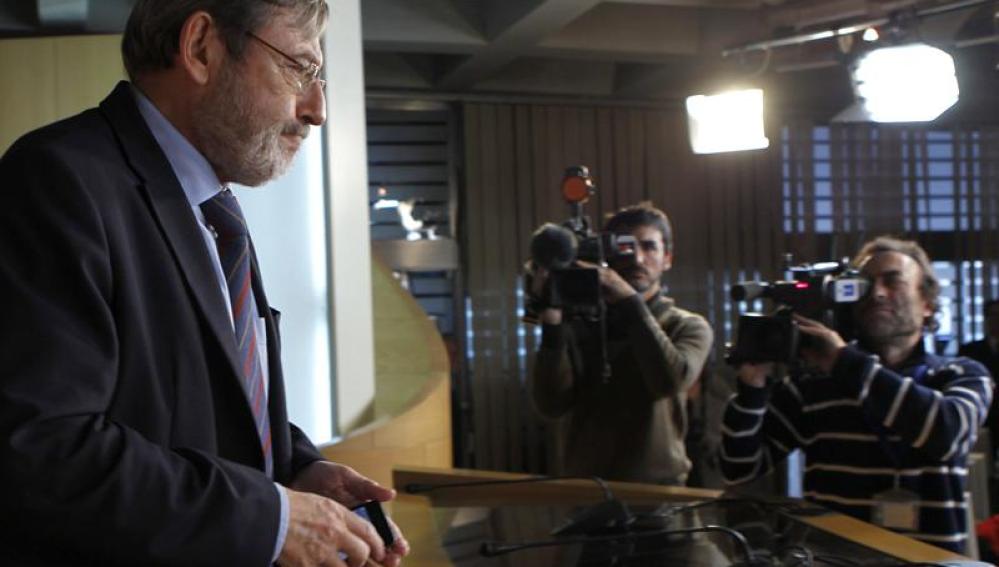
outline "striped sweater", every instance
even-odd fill
[[[920,346],[897,370],[882,367],[878,358],[852,345],[843,349],[829,377],[788,377],[768,389],[751,387],[739,381],[738,392],[728,403],[723,419],[722,470],[728,484],[738,484],[769,472],[775,463],[797,447],[805,453],[804,496],[828,508],[870,522],[874,495],[892,488],[897,470],[902,488],[919,494],[919,529],[906,535],[954,551],[963,552],[967,533],[965,492],[967,472],[966,460],[993,395],[993,382],[984,367],[971,359],[941,357],[925,353]]]

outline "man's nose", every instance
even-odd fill
[[[317,81],[308,87],[298,98],[296,104],[297,117],[304,123],[316,126],[320,126],[326,121],[326,102],[325,98],[324,87],[321,83]]]
[[[871,292],[872,296],[877,297],[885,297],[887,294],[888,288],[884,281],[879,278],[875,278],[871,283]]]

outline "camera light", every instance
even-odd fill
[[[835,121],[911,122],[932,121],[959,100],[959,90],[953,59],[948,53],[925,44],[907,45],[877,49],[865,55],[857,62],[852,74],[858,103],[833,119]]]
[[[763,100],[763,91],[758,88],[711,95],[696,95],[686,98],[690,142],[694,153],[703,154],[767,148],[770,142],[764,135]]]

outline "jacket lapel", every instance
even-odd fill
[[[189,288],[211,331],[229,363],[234,379],[240,380],[239,365],[232,328],[221,291],[216,284],[216,277],[205,249],[205,243],[189,203],[166,157],[152,135],[138,110],[128,82],[120,82],[112,93],[99,105],[118,136],[125,157],[142,181],[140,188],[145,194],[162,231],[183,274]]]

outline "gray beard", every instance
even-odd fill
[[[858,336],[864,344],[874,346],[888,346],[904,342],[921,328],[919,324],[904,317],[895,316],[891,321],[880,321],[872,325],[861,325],[858,329]]]
[[[221,78],[222,83],[205,99],[196,111],[194,129],[200,143],[199,148],[222,182],[233,182],[248,186],[258,186],[284,173],[290,165],[290,159],[282,155],[280,143],[281,126],[262,127],[254,121],[257,114],[251,106],[234,69],[226,68]]]

